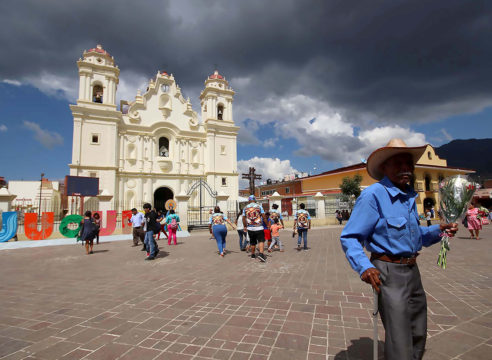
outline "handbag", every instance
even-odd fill
[[[482,225],[489,225],[489,221],[488,218],[484,217],[481,218]]]

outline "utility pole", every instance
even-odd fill
[[[41,173],[40,186],[39,202],[38,211],[38,220],[41,221],[41,211],[42,193],[42,184],[43,178],[45,174],[43,173]]]
[[[251,195],[255,195],[255,185],[254,181],[262,178],[262,175],[256,174],[255,171],[256,171],[254,167],[249,167],[249,172],[245,174],[244,172],[242,175],[242,179],[248,179],[249,181],[250,196]]]

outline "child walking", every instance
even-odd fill
[[[279,247],[279,251],[282,252],[284,251],[282,242],[280,240],[279,234],[279,230],[283,228],[283,226],[279,223],[279,219],[275,219],[273,224],[270,227],[272,239],[273,239],[271,244],[268,249],[268,252],[272,252],[273,247],[276,245]]]

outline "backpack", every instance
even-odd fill
[[[174,216],[171,221],[170,225],[169,225],[172,230],[176,230],[178,228],[178,224],[176,219]]]
[[[308,218],[307,213],[302,212],[297,214],[297,219],[298,227],[301,228],[308,228]]]

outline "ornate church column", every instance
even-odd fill
[[[150,164],[150,172],[151,174],[154,170],[154,162],[156,155],[156,147],[157,149],[156,140],[154,136],[150,137],[150,145],[149,143],[150,149],[150,160],[149,158]]]
[[[108,104],[110,103],[110,99],[109,99],[111,91],[110,88],[110,83],[108,77],[105,77],[103,87],[103,102],[104,104]]]
[[[146,181],[147,181],[147,193],[145,201],[151,203],[152,205],[153,201],[153,193],[152,178],[148,177]]]
[[[203,175],[204,169],[204,142],[200,141],[199,144],[199,166],[200,174]]]
[[[138,156],[139,167],[139,171],[141,172],[143,171],[144,163],[144,136],[141,135],[137,137],[140,142],[140,148]]]
[[[122,132],[119,137],[120,142],[119,161],[119,166],[122,170],[124,167],[124,161],[125,145],[125,141],[126,137]]]
[[[141,177],[138,177],[137,184],[137,203],[141,203],[144,201],[143,196],[144,198],[143,193],[144,187],[143,180]]]
[[[122,177],[120,174],[119,179],[119,187],[117,200],[118,202],[118,211],[120,211],[124,210],[124,182]]]

